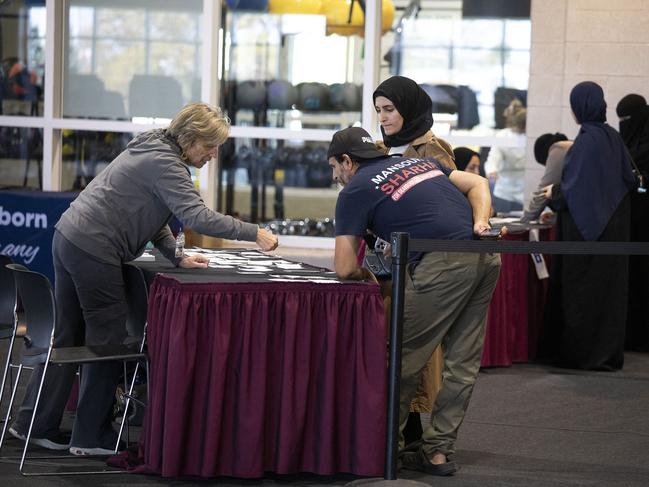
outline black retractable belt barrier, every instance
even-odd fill
[[[535,253],[573,255],[649,255],[649,242],[528,242],[497,240],[449,240],[409,239],[408,233],[396,232],[391,234],[392,256],[392,304],[390,322],[390,347],[388,377],[387,431],[386,440],[385,473],[384,478],[389,481],[396,479],[398,444],[399,412],[399,396],[401,365],[401,353],[406,265],[408,251],[425,252],[463,252],[531,254]]]

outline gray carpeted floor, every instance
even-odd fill
[[[399,478],[415,480],[431,485],[460,487],[623,486],[649,486],[649,354],[628,353],[624,371],[612,373],[571,371],[532,364],[517,365],[510,368],[488,369],[480,374],[467,416],[460,432],[455,458],[461,470],[451,478],[430,477],[414,472],[402,471]],[[301,486],[344,485],[354,479],[344,476],[328,478],[308,476],[273,478],[250,481],[230,479],[196,480],[189,479],[171,480],[150,476],[125,474],[72,477],[20,477],[16,460],[4,458],[0,460],[0,485],[12,487],[78,485],[105,486],[131,486],[161,484],[179,486],[194,484],[230,486],[249,485],[280,485]],[[10,437],[2,451],[3,457],[19,454],[20,442]],[[72,465],[102,467],[101,461],[73,458]],[[0,346],[0,359],[4,365],[6,346],[3,342]]]

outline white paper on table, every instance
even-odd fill
[[[268,256],[264,254],[256,252],[240,252],[240,255],[247,258],[266,259],[268,259]]]
[[[285,263],[279,263],[275,265],[279,268],[286,269],[301,269],[304,267],[300,264],[292,263],[283,264]]]
[[[246,258],[239,255],[226,253],[220,253],[215,256],[227,260],[247,260]]]

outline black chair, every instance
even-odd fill
[[[134,265],[126,264],[123,267],[128,307],[128,312],[126,326],[129,336],[136,340],[139,347],[139,353],[145,354],[147,318],[148,298],[148,288],[145,276],[140,268]],[[128,426],[129,412],[129,408],[131,401],[137,402],[142,407],[146,406],[145,403],[133,396],[133,392],[139,369],[140,361],[136,362],[130,385],[127,385],[126,360],[124,363],[125,398],[124,409],[118,437],[118,443],[122,436],[125,422]],[[146,373],[147,401],[149,396],[149,368],[147,362]],[[127,428],[127,443],[129,438]]]
[[[129,315],[127,322],[129,334],[136,339],[122,345],[63,347],[52,347],[56,319],[56,306],[53,291],[48,278],[41,274],[27,270],[21,266],[12,264],[7,266],[13,271],[17,292],[23,305],[27,327],[26,340],[28,344],[21,360],[9,407],[11,409],[23,366],[45,365],[39,387],[32,417],[26,438],[19,469],[22,475],[76,475],[92,473],[122,473],[122,470],[114,470],[63,472],[25,472],[24,468],[35,416],[41,397],[42,388],[47,374],[47,370],[50,364],[77,364],[116,361],[145,363],[148,377],[148,361],[144,351],[146,319],[141,309],[134,309],[135,304],[146,306],[146,286],[144,278],[140,270],[130,265],[124,266],[124,270],[129,306]],[[131,394],[135,379],[135,375],[128,388]],[[126,422],[127,407],[122,420],[122,425]],[[115,448],[116,453],[121,439],[119,436]],[[3,429],[3,440],[6,427],[6,423]]]
[[[0,254],[0,340],[8,339],[9,343],[2,381],[0,385],[0,405],[2,402],[6,382],[9,375],[10,383],[13,384],[12,363],[13,348],[17,331],[18,322],[16,311],[16,293],[14,279],[11,269],[7,268],[6,266],[13,263],[12,259],[4,254]],[[0,449],[2,444],[0,440]]]

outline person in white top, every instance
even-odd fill
[[[524,172],[525,168],[525,147],[506,147],[496,146],[491,148],[484,166],[487,177],[493,184],[493,207],[498,212],[518,211],[523,209]],[[505,110],[504,114],[506,118],[507,128],[503,129],[498,133],[496,137],[510,137],[525,133],[526,109],[518,99],[514,99]]]

